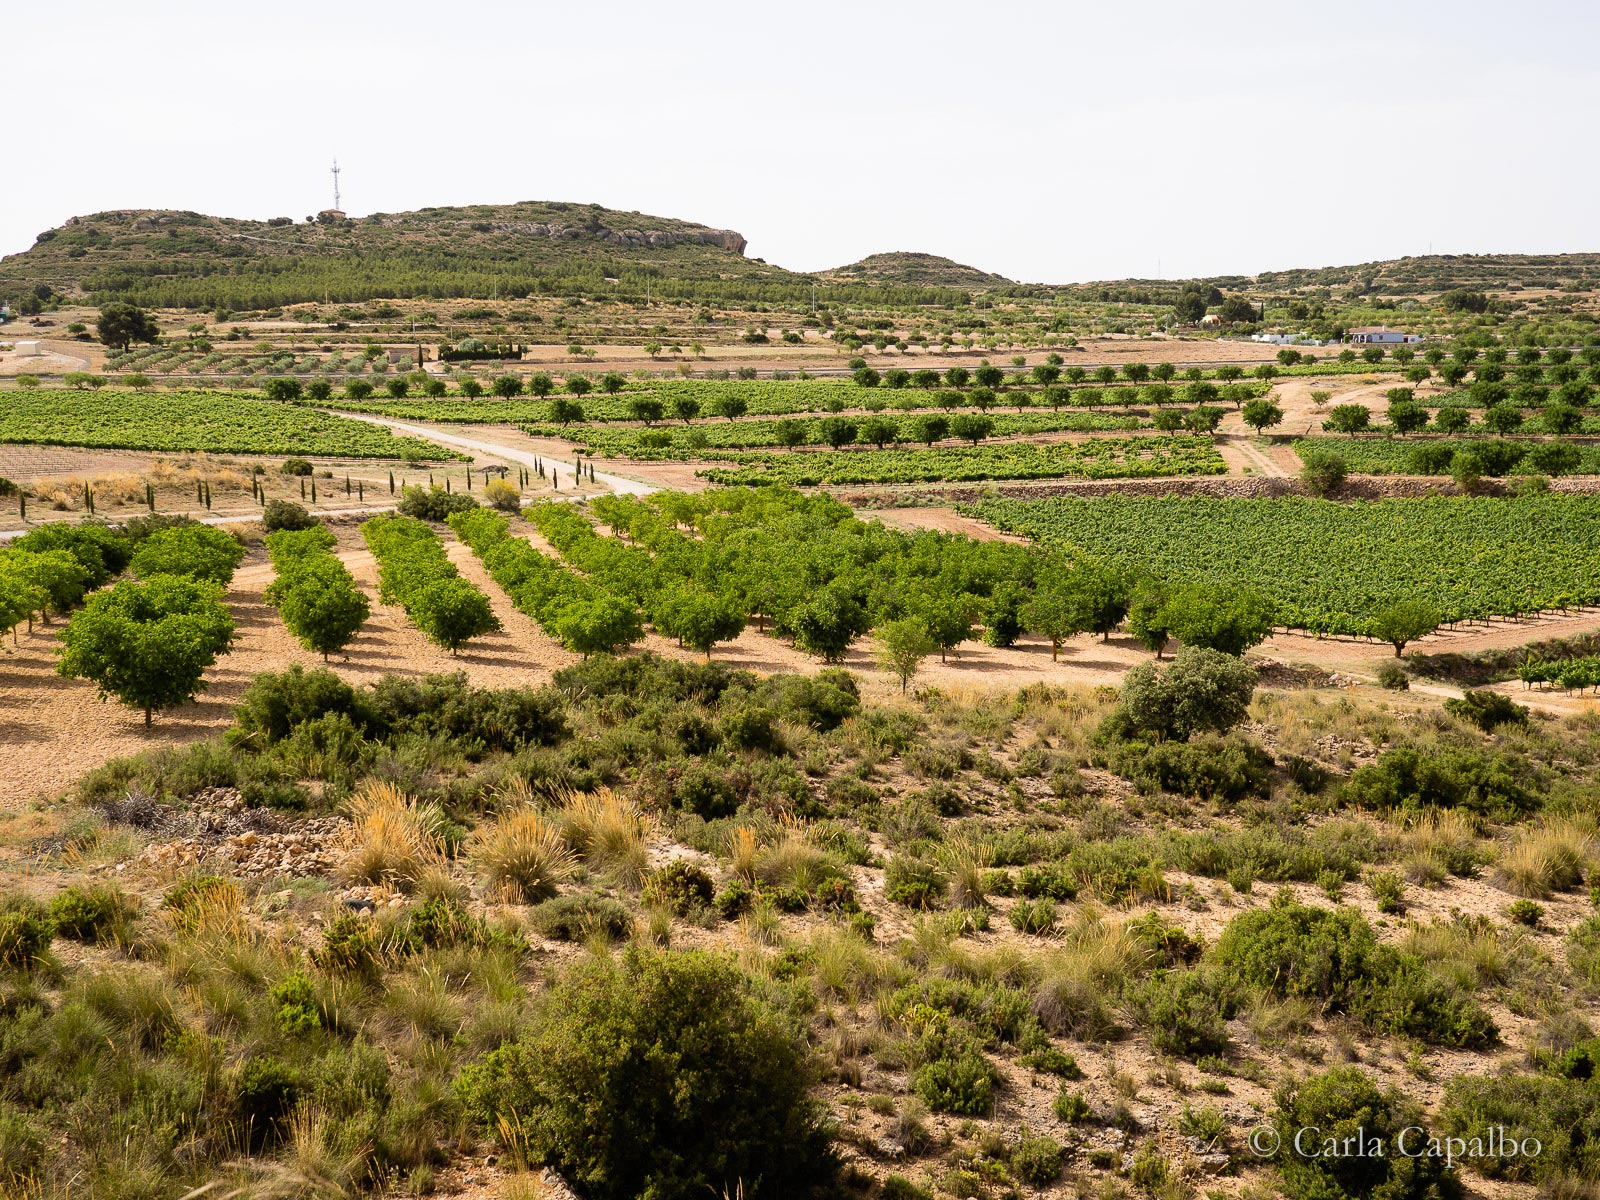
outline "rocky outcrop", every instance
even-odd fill
[[[613,229],[603,226],[598,229],[579,224],[524,222],[494,222],[489,225],[489,232],[522,234],[526,236],[576,240],[588,238],[615,245],[639,248],[660,248],[685,243],[696,243],[715,247],[742,256],[748,243],[744,236],[734,231],[703,228],[646,231]]]

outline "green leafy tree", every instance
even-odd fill
[[[548,402],[548,411],[549,419],[563,426],[576,422],[583,422],[586,416],[584,408],[578,401],[562,397],[556,397]]]
[[[162,574],[184,576],[224,584],[228,583],[245,555],[245,549],[238,539],[214,527],[197,524],[188,524],[158,530],[140,542],[130,562],[130,568],[136,576],[146,579]]]
[[[685,423],[689,423],[700,415],[701,407],[699,400],[691,395],[680,395],[673,399],[671,405],[673,416]]]
[[[1224,410],[1209,405],[1201,405],[1187,411],[1184,415],[1184,425],[1195,435],[1213,435],[1220,424]]]
[[[1283,419],[1283,411],[1278,405],[1269,400],[1263,398],[1250,401],[1243,406],[1242,418],[1246,424],[1254,428],[1259,436],[1266,428],[1278,425]]]
[[[853,596],[839,586],[830,586],[822,589],[809,601],[799,606],[789,619],[796,645],[804,651],[831,663],[841,661],[856,638],[866,633],[870,626],[865,609]]]
[[[1265,639],[1272,627],[1272,609],[1269,600],[1247,587],[1194,585],[1178,591],[1169,602],[1166,619],[1170,630],[1184,645],[1211,648],[1236,656]]]
[[[1080,598],[1072,585],[1070,570],[1054,567],[1049,575],[1041,578],[1033,594],[1024,605],[1021,616],[1026,628],[1048,639],[1052,649],[1052,662],[1058,661],[1059,650],[1066,641],[1084,630],[1083,620],[1084,610]]]
[[[524,388],[523,382],[517,375],[507,374],[495,378],[492,383],[491,388],[494,395],[503,399],[510,399],[523,394]]]
[[[549,374],[542,372],[531,375],[527,386],[530,393],[540,398],[548,397],[554,390],[555,386],[554,381]]]
[[[959,439],[971,441],[974,447],[991,434],[994,428],[994,419],[984,415],[961,413],[954,415],[950,420],[950,432]]]
[[[935,443],[948,436],[950,430],[949,419],[939,414],[925,414],[917,417],[913,423],[912,429],[915,440],[931,447]]]
[[[592,381],[584,375],[571,375],[566,378],[564,385],[566,389],[570,394],[581,397],[589,393],[593,387]]]
[[[743,395],[729,391],[719,395],[713,400],[712,410],[716,415],[721,416],[731,421],[745,416],[749,409],[748,401]]]
[[[1139,581],[1131,593],[1126,620],[1129,633],[1160,660],[1171,635],[1165,613],[1168,597],[1167,588],[1158,580],[1148,577]]]
[[[501,628],[486,595],[469,581],[459,578],[440,578],[428,583],[409,598],[407,609],[414,623],[431,640],[455,654],[462,645],[474,638]]]
[[[133,342],[156,343],[161,333],[155,319],[143,309],[128,303],[115,301],[102,306],[96,326],[97,335],[102,344],[125,352]]]
[[[793,448],[806,443],[809,435],[806,423],[792,418],[786,418],[777,422],[774,428],[774,435],[778,444],[785,447]]]
[[[205,687],[204,673],[231,644],[235,625],[223,602],[220,584],[175,575],[157,575],[144,582],[126,580],[91,596],[59,636],[64,648],[57,670],[62,676],[87,678],[97,684],[101,692],[144,712],[145,724],[150,726],[153,714],[192,700]]]
[[[1351,403],[1336,406],[1329,410],[1329,416],[1323,421],[1323,429],[1327,431],[1352,434],[1365,430],[1370,427],[1371,413],[1365,405]]]
[[[973,373],[973,380],[980,386],[992,389],[996,389],[1003,386],[1005,378],[1004,371],[999,367],[984,362]]]
[[[662,418],[664,411],[663,402],[657,397],[646,394],[635,394],[628,399],[628,410],[632,418],[649,425]]]
[[[1516,431],[1523,425],[1523,415],[1520,409],[1511,403],[1495,404],[1485,411],[1483,421],[1485,427],[1502,436]]]
[[[1412,399],[1390,402],[1386,414],[1386,419],[1391,427],[1401,435],[1425,429],[1429,421],[1429,413],[1425,406]]]
[[[967,368],[960,366],[952,366],[946,370],[943,377],[946,384],[950,387],[959,389],[967,386],[971,380],[971,374]],[[932,387],[937,385],[939,381],[938,371],[932,371],[933,379],[928,383],[918,385]],[[919,377],[924,372],[918,372]]]
[[[1442,623],[1442,614],[1433,606],[1423,601],[1403,600],[1382,609],[1372,618],[1369,628],[1370,636],[1392,643],[1397,658],[1402,656],[1406,645],[1433,632]]]
[[[856,440],[857,434],[857,425],[852,421],[843,417],[830,417],[821,421],[820,430],[823,438],[833,449],[838,450]]]
[[[604,374],[600,382],[602,390],[609,395],[614,395],[621,391],[626,385],[626,377],[619,372],[612,371]]]
[[[903,696],[923,661],[939,647],[918,618],[909,617],[890,622],[879,630],[881,645],[879,656],[880,663],[900,681]]]
[[[1540,425],[1546,433],[1561,435],[1575,433],[1582,427],[1583,415],[1581,408],[1562,402],[1556,402],[1548,405],[1540,415]]]
[[[613,653],[642,639],[644,635],[643,618],[635,607],[613,594],[605,593],[591,599],[571,601],[560,609],[554,621],[555,631],[567,649],[581,654],[586,658],[595,653]]]
[[[898,442],[900,438],[899,428],[896,422],[884,417],[871,417],[863,421],[857,435],[857,440],[864,444],[873,444],[881,450],[890,442]]]
[[[370,601],[356,585],[348,569],[332,555],[318,555],[310,558],[277,578],[266,590],[265,599],[277,608],[286,626],[306,648],[321,654],[325,662],[330,654],[341,651],[352,641],[370,615]]]
[[[1438,409],[1434,417],[1435,428],[1441,432],[1460,432],[1470,427],[1472,423],[1472,413],[1463,405],[1444,405]]]
[[[4,556],[6,565],[21,576],[22,587],[32,596],[37,592],[37,599],[28,612],[64,614],[80,603],[92,584],[94,573],[73,554],[65,549],[39,551],[13,550]],[[9,578],[18,577],[7,572]]]
[[[680,643],[703,653],[709,660],[713,645],[739,637],[748,621],[745,611],[732,599],[693,585],[684,585],[663,596],[652,619],[660,633],[677,638]]]

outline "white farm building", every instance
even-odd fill
[[[1347,342],[1354,344],[1377,345],[1396,345],[1417,344],[1422,341],[1422,336],[1391,329],[1386,326],[1377,327],[1359,327],[1350,329],[1347,333]]]

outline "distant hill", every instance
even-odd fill
[[[922,286],[972,288],[1011,287],[1015,281],[940,256],[917,252],[888,252],[874,254],[848,265],[821,272],[822,277],[835,280],[904,284]]]
[[[379,297],[440,296],[504,296],[560,286],[562,279],[598,287],[608,278],[653,274],[680,280],[740,278],[790,280],[792,274],[743,257],[747,239],[738,233],[683,221],[580,204],[525,202],[516,204],[439,208],[350,219],[326,213],[314,219],[243,220],[181,211],[123,210],[80,216],[40,235],[32,249],[0,260],[0,295],[12,295],[44,285],[56,291],[161,306],[256,308],[311,300],[356,301]]]
[[[1264,272],[1254,280],[1259,288],[1288,291],[1322,287],[1347,288],[1359,284],[1364,291],[1395,295],[1431,294],[1457,289],[1494,292],[1522,290],[1526,288],[1588,291],[1600,284],[1600,253],[1575,253],[1544,255],[1420,255],[1348,266]]]

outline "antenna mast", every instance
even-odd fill
[[[339,184],[340,168],[335,157],[332,165],[331,172],[333,179],[333,208],[341,212],[341,200]]]

